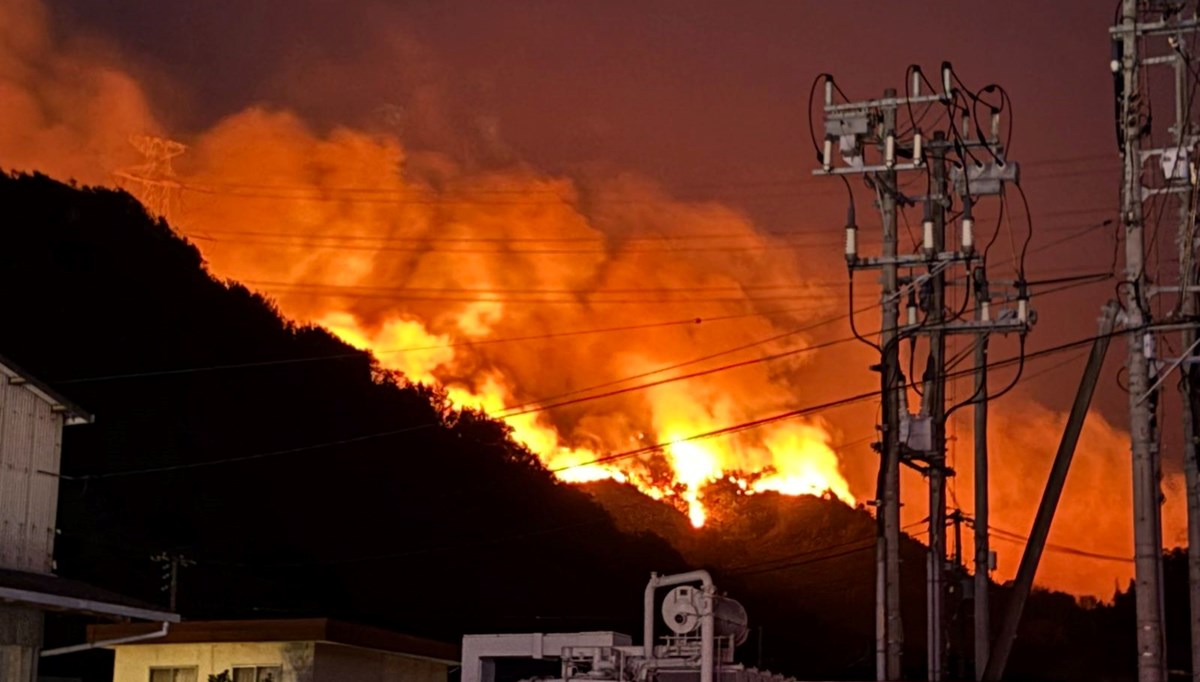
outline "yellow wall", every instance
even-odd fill
[[[448,682],[448,666],[443,663],[368,649],[323,642],[301,642],[293,643],[132,644],[112,647],[116,651],[113,682],[148,682],[150,668],[155,667],[198,666],[199,682],[206,682],[208,676],[231,668],[236,665],[278,665],[283,667],[283,682]]]
[[[175,667],[198,666],[198,682],[206,682],[208,675],[220,673],[237,665],[283,666],[283,679],[279,682],[315,682],[312,675],[314,644],[302,643],[215,643],[185,644],[147,644],[116,646],[113,682],[148,682],[150,668],[155,667]]]

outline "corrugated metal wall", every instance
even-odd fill
[[[24,385],[15,382],[8,376],[0,373],[0,567],[43,572],[51,571],[57,499],[62,430],[64,423],[63,415],[54,411],[53,406]]]

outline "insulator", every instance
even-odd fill
[[[986,300],[982,300],[980,304],[980,321],[990,321],[990,302]]]
[[[1022,324],[1028,323],[1028,299],[1024,298],[1020,298],[1018,301],[1018,321]]]
[[[853,262],[857,260],[857,226],[851,225],[846,227],[845,246],[845,257],[848,262]]]
[[[993,110],[991,116],[991,133],[993,142],[998,142],[1000,129],[1000,118],[998,110]]]
[[[972,253],[974,249],[973,218],[963,218],[962,223],[962,250],[966,253]]]
[[[834,85],[832,77],[827,77],[825,81],[825,103],[827,107],[833,104],[833,87]]]
[[[919,67],[914,66],[912,70],[912,79],[911,92],[913,97],[920,97],[921,72]]]
[[[916,326],[918,322],[917,317],[917,307],[910,302],[906,307],[907,321],[908,326]]]
[[[914,165],[921,165],[923,161],[923,141],[921,133],[918,131],[914,134],[913,141],[913,161]]]
[[[931,253],[935,250],[934,236],[934,224],[932,220],[927,220],[923,222],[923,246],[925,251]]]
[[[970,116],[964,113],[961,118],[961,135],[964,140],[970,140],[971,138]]]
[[[827,137],[824,142],[823,157],[823,166],[826,171],[829,171],[832,167],[832,140]]]
[[[893,167],[895,164],[895,135],[889,133],[885,139],[885,166],[889,168]]]
[[[942,64],[942,76],[943,94],[946,99],[950,99],[952,88],[952,69],[949,63],[947,62]]]

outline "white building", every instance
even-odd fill
[[[162,629],[179,617],[161,609],[75,581],[60,578],[52,574],[62,436],[64,426],[91,423],[92,416],[0,356],[0,682],[31,682],[37,678],[38,657],[90,648],[86,645],[42,652],[43,612],[62,611],[119,619],[149,620],[161,623]]]
[[[376,628],[328,619],[288,619],[236,621],[188,621],[172,626],[164,637],[107,645],[115,651],[113,682],[207,682],[210,676],[228,672],[230,682],[447,682],[449,669],[459,664],[459,650],[456,646]],[[99,625],[89,627],[89,640],[100,643],[135,638],[153,631],[152,625]]]

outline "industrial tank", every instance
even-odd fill
[[[669,629],[679,635],[687,635],[698,631],[700,627],[700,620],[706,600],[703,592],[690,585],[682,585],[670,590],[662,604],[662,617]],[[744,607],[737,601],[727,597],[713,595],[707,599],[712,604],[716,637],[730,637],[735,646],[744,643],[748,636],[748,618]]]

